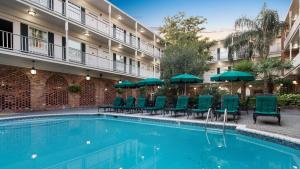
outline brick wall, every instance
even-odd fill
[[[55,109],[69,108],[73,108],[85,106],[93,106],[112,103],[113,99],[116,95],[116,90],[112,87],[116,82],[110,79],[98,78],[93,78],[89,81],[86,81],[84,76],[82,76],[53,72],[38,70],[36,75],[30,75],[30,69],[1,65],[0,66],[0,112],[16,112],[31,111]],[[73,93],[69,92],[68,87],[72,84],[81,85],[81,91],[77,93]]]

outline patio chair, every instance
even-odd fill
[[[256,108],[254,109],[253,118],[255,124],[257,120],[258,115],[259,116],[270,116],[275,117],[278,119],[278,123],[280,126],[281,118],[280,113],[280,109],[277,105],[277,97],[273,95],[262,95],[260,96],[256,96]]]
[[[177,113],[180,112],[186,113],[188,107],[188,103],[189,97],[187,96],[179,96],[177,100],[176,107],[174,108],[169,108],[165,109],[164,115],[169,113],[169,111],[172,116],[172,111],[175,117]]]
[[[155,105],[152,107],[146,107],[142,110],[146,110],[145,111],[151,114],[153,113],[157,114],[157,111],[163,111],[165,107],[166,101],[166,96],[157,96],[155,100]]]
[[[139,96],[137,99],[137,103],[135,107],[131,109],[133,110],[131,111],[142,112],[145,107],[146,107],[147,99],[145,97]]]
[[[133,96],[129,96],[125,101],[124,105],[123,106],[119,106],[113,107],[116,112],[120,111],[123,112],[124,110],[129,111],[134,108],[135,104],[135,98]]]
[[[194,114],[198,115],[201,114],[203,119],[204,112],[205,113],[207,113],[210,108],[212,108],[213,100],[213,96],[209,95],[200,95],[198,98],[198,102],[197,107],[193,109],[189,109],[188,113],[188,117],[187,117],[188,119],[190,115]]]
[[[98,106],[98,111],[99,113],[100,109],[103,109],[104,112],[106,112],[106,110],[112,111],[113,108],[119,106],[121,106],[123,103],[123,99],[122,98],[117,96],[118,97],[115,97],[112,105],[104,105]]]
[[[227,115],[232,115],[235,122],[237,122],[237,118],[236,117],[240,115],[239,108],[239,99],[238,95],[224,95],[222,98],[221,105],[222,106],[218,109],[214,111],[216,119],[221,116],[221,115],[225,113],[225,109],[227,109]]]

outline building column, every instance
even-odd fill
[[[111,22],[112,24],[111,19],[112,21],[111,16],[111,5],[108,6],[109,22],[109,36],[111,36],[112,30],[111,32],[112,26]]]
[[[290,42],[289,47],[289,58],[291,62],[292,59],[292,42]]]
[[[155,78],[156,77],[155,70],[156,62],[154,54],[155,48],[155,41],[156,37],[154,33],[153,35],[153,55],[152,53],[153,61],[153,77]]]
[[[289,31],[291,29],[292,25],[292,11],[289,11],[289,15],[288,13],[289,17],[288,15],[289,19]]]
[[[137,49],[138,45],[137,47],[138,40],[137,33],[137,22],[135,22],[135,37],[136,37],[135,41],[136,47],[135,51],[135,55],[136,69],[135,67],[136,71],[136,75],[138,75],[138,61],[137,56],[138,54]]]
[[[68,30],[68,21],[66,21],[65,24],[65,34],[66,44],[65,49],[66,53],[65,51],[66,55],[65,57],[67,62],[69,59],[69,45]]]

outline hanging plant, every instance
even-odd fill
[[[75,84],[68,86],[68,91],[72,93],[79,93],[81,91],[81,87],[78,85]]]
[[[118,88],[116,92],[121,95],[122,94],[126,91],[124,89]]]

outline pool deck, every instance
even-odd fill
[[[281,110],[281,127],[277,123],[277,119],[270,117],[259,117],[256,124],[253,123],[252,114],[250,110],[248,115],[247,113],[242,111],[242,115],[238,121],[238,125],[248,130],[259,131],[269,134],[277,135],[277,137],[288,137],[289,139],[294,138],[298,142],[300,139],[300,110],[296,109],[292,110]],[[115,115],[115,112],[104,112],[102,111],[98,112],[96,108],[87,108],[85,109],[74,109],[46,111],[35,112],[25,113],[14,113],[0,114],[0,119],[4,119],[25,116],[35,116],[46,115],[67,114],[98,114],[96,113],[105,114],[110,114]],[[175,117],[168,115],[165,116],[161,115],[151,115],[147,113],[137,113],[133,114],[123,113],[118,113],[118,115],[122,115],[136,117],[150,118],[157,119],[178,120],[188,122],[194,122],[205,123],[205,118],[190,116],[188,120],[186,116],[180,115]],[[229,118],[228,124],[236,125],[236,123]],[[221,119],[213,122],[217,123],[222,124],[223,118],[219,118]]]

